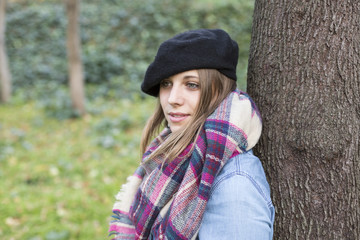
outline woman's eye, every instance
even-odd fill
[[[191,89],[198,89],[199,88],[199,84],[197,83],[196,83],[191,82],[187,83],[187,86]]]
[[[171,86],[171,82],[169,81],[163,81],[160,83],[160,87],[166,88],[167,87]]]

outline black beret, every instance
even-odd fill
[[[215,69],[236,82],[236,68],[238,60],[238,45],[226,32],[220,29],[199,29],[185,32],[177,35],[161,44],[153,62],[149,66],[146,72],[145,77],[142,83],[141,88],[143,92],[153,96],[157,96],[159,91],[159,85],[162,80],[179,73],[190,70],[199,69]]]

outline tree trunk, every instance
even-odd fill
[[[274,239],[339,239],[356,240],[360,239],[360,149],[359,144],[360,128],[360,0],[325,0],[321,1],[309,0],[276,0],[272,1],[256,0],[254,14],[248,73],[248,91],[258,105],[262,114],[264,126],[263,134],[254,152],[261,158],[271,186],[272,196],[276,210]]]
[[[81,115],[85,114],[85,97],[84,90],[83,69],[81,57],[81,46],[80,41],[78,21],[80,0],[65,0],[68,19],[67,32],[67,49],[68,61],[69,77],[69,81],[71,96],[73,107],[76,112]]]
[[[0,99],[1,102],[7,102],[10,100],[11,94],[11,74],[9,68],[7,56],[6,51],[5,37],[6,23],[6,0],[0,0],[0,79],[1,87],[0,85],[1,90]]]

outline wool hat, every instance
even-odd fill
[[[199,29],[197,30],[192,30],[181,33],[162,43],[159,48],[154,60],[149,66],[146,72],[145,77],[141,85],[141,88],[143,92],[153,96],[157,96],[159,92],[159,85],[162,80],[179,73],[186,71],[197,69],[215,69],[234,81],[237,81],[236,72],[236,68],[238,60],[238,45],[226,32],[220,29]]]

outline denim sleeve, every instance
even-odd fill
[[[225,240],[229,239],[234,240],[265,240],[272,239],[273,232],[274,208],[270,199],[270,195],[262,185],[267,183],[265,178],[259,181],[258,175],[254,178],[247,172],[238,169],[222,176],[212,190],[212,194],[206,208],[198,236],[200,240]]]

